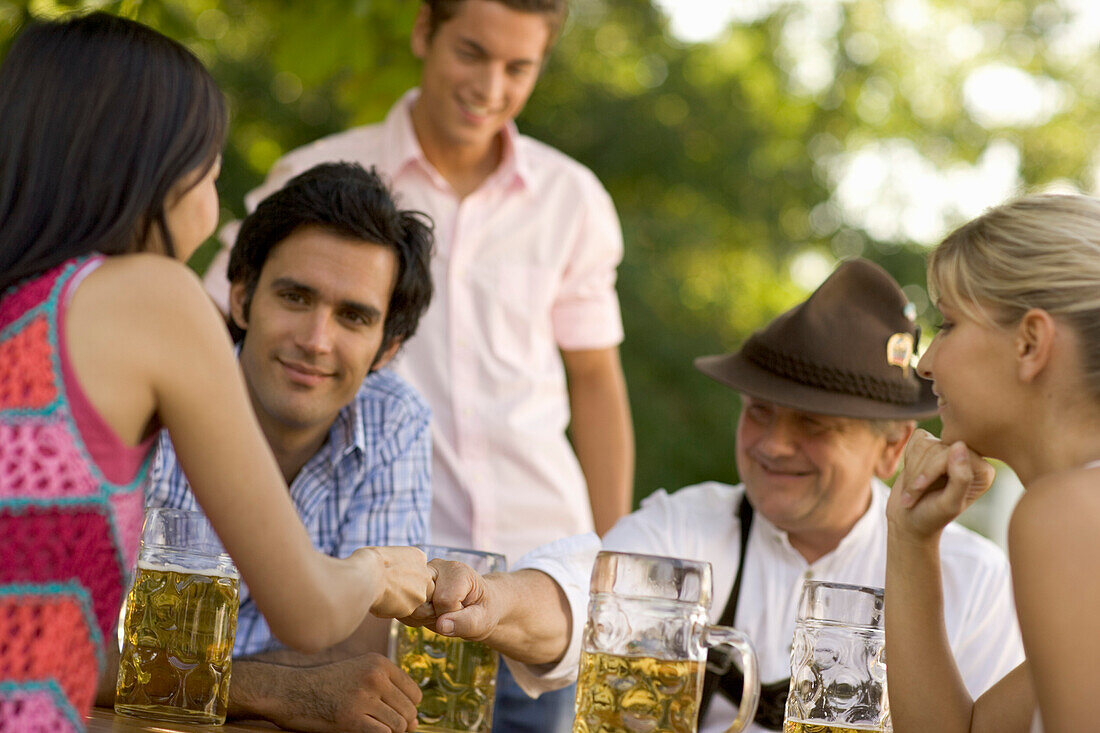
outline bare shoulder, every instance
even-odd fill
[[[1083,551],[1095,552],[1100,550],[1100,469],[1073,469],[1043,476],[1033,482],[1017,504],[1009,525],[1010,552],[1014,563],[1025,556],[1072,553]]]
[[[166,324],[164,318],[171,317],[174,325],[182,325],[196,318],[205,321],[217,312],[197,276],[182,263],[164,256],[144,253],[109,257],[103,264],[88,276],[78,291],[82,304],[110,315],[111,319],[120,325],[139,328],[147,324],[161,330]]]
[[[136,445],[148,431],[151,417],[159,411],[160,401],[169,377],[222,351],[231,359],[226,330],[195,274],[179,263],[160,255],[138,254],[109,256],[78,284],[66,312],[65,339],[71,364],[84,391],[96,410],[129,445]]]
[[[182,263],[154,253],[111,256],[82,282],[75,294],[70,313],[70,342],[91,339],[97,344],[109,346],[120,361],[132,361],[136,370],[162,362],[226,347],[229,339],[220,315],[195,274]]]
[[[187,266],[169,257],[148,253],[137,253],[109,257],[84,281],[90,286],[112,290],[117,298],[146,298],[152,303],[176,297],[187,297],[202,292],[198,278]]]
[[[1100,604],[1100,471],[1093,469],[1075,469],[1047,475],[1030,482],[1013,515],[1009,530],[1009,543],[1017,616],[1047,730],[1089,730],[1100,713],[1100,699],[1094,694],[1100,683],[1095,661],[1100,655],[1100,634],[1095,633],[1097,627],[1095,610]]]

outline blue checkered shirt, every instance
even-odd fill
[[[431,447],[428,406],[416,391],[392,371],[385,369],[369,373],[353,400],[339,412],[321,449],[304,465],[289,487],[290,495],[315,547],[334,557],[345,557],[361,546],[426,544],[429,526]],[[179,464],[167,431],[161,431],[145,491],[146,507],[164,506],[200,510]],[[280,647],[242,582],[234,655],[239,657]]]

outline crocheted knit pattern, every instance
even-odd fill
[[[50,346],[48,338],[48,326],[44,318],[35,318],[26,328],[0,344],[0,409],[7,407],[42,408],[57,399],[57,389],[50,367]]]
[[[49,696],[53,700],[62,702],[67,698],[77,710],[89,710],[95,697],[96,678],[88,676],[87,670],[98,668],[98,637],[94,638],[89,634],[90,619],[83,606],[81,590],[74,584],[45,584],[47,585],[8,586],[0,596],[0,675],[6,683],[39,684],[43,681],[51,681],[63,694]],[[69,718],[68,704],[51,713]],[[0,716],[0,730],[9,722]],[[31,712],[25,709],[20,715],[25,719]],[[26,692],[30,690],[12,687],[15,691]],[[45,702],[38,699],[35,710]]]
[[[141,521],[143,468],[126,485],[108,481],[90,456],[71,411],[58,348],[58,317],[66,284],[84,262],[70,261],[0,295],[0,538],[0,712],[0,733],[29,730],[54,731],[80,730],[92,704],[103,657],[104,639],[111,639],[126,583],[134,565]]]
[[[41,689],[15,689],[7,690],[5,685],[0,685],[0,729],[3,733],[31,731],[45,733],[65,733],[82,730],[83,726],[63,714],[63,694],[54,686],[45,686]]]

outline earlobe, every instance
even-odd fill
[[[1019,377],[1025,382],[1032,382],[1044,369],[1051,358],[1058,326],[1048,312],[1040,309],[1030,309],[1021,319],[1016,328],[1015,339],[1015,348]]]
[[[230,288],[230,296],[229,300],[230,312],[230,317],[236,326],[243,330],[247,330],[247,319],[245,315],[245,301],[247,297],[247,289],[243,283],[233,283]]]
[[[431,33],[430,14],[430,9],[427,4],[422,3],[414,24],[410,37],[410,47],[415,57],[422,59],[426,56]]]
[[[915,429],[916,425],[915,421],[906,421],[903,426],[899,426],[898,431],[887,437],[875,468],[875,475],[882,480],[886,481],[896,473],[906,446]]]
[[[372,372],[385,366],[392,360],[399,350],[402,343],[402,339],[397,339],[395,342],[382,351],[377,354],[370,368]]]

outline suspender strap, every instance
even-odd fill
[[[753,510],[747,499],[747,495],[743,495],[737,511],[740,524],[740,550],[737,571],[731,592],[717,625],[732,626],[735,617],[739,599],[740,589],[747,551],[747,545],[753,518]],[[721,676],[734,671],[740,679],[740,673],[733,666],[727,651],[712,647],[708,652],[708,656],[699,710],[698,723],[702,724],[713,694],[717,691]]]
[[[743,676],[740,670],[732,664],[731,657],[726,649],[709,649],[698,720],[701,726],[714,693],[719,691],[736,706],[742,700]],[[790,682],[789,678],[761,685],[760,701],[754,721],[758,725],[769,730],[778,731],[782,728]],[[740,522],[740,554],[737,572],[730,596],[718,624],[732,627],[737,610],[750,530],[753,518],[753,509],[744,495],[737,512]]]

